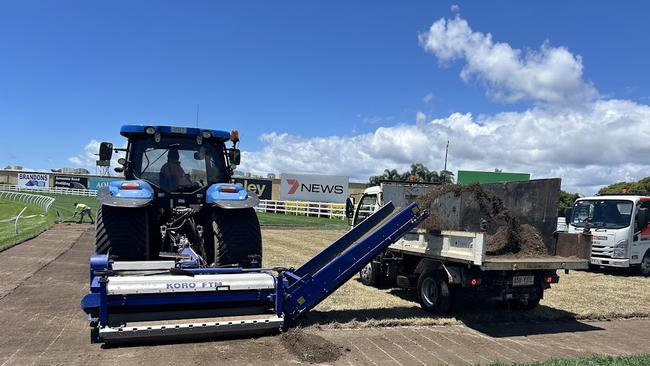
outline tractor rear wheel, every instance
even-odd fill
[[[262,243],[260,225],[256,213],[253,208],[237,209],[228,209],[214,208],[212,211],[212,226],[213,246],[207,250],[212,252],[215,266],[222,266],[234,265],[244,267],[251,267],[251,261],[255,258],[260,266],[262,258]]]
[[[102,205],[97,212],[96,229],[96,254],[108,254],[115,257],[115,259],[126,261],[135,260],[145,260],[150,259],[148,220],[147,208],[142,208],[114,207]]]

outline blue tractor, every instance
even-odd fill
[[[97,195],[101,205],[98,211],[96,229],[96,254],[109,254],[111,259],[121,261],[150,261],[164,259],[179,260],[187,266],[256,268],[261,264],[262,248],[260,227],[254,208],[259,201],[256,194],[230,182],[235,168],[240,162],[239,133],[207,129],[163,126],[123,125],[120,134],[129,140],[125,149],[115,149],[111,143],[105,142],[100,145],[100,161],[110,161],[113,151],[125,151],[125,157],[118,160],[120,166],[114,169],[123,174],[125,179],[111,182],[109,187],[100,189]],[[230,148],[225,145],[229,142],[233,143]]]

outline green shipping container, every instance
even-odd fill
[[[526,181],[530,180],[530,174],[526,173],[489,172],[477,171],[469,171],[459,170],[457,176],[457,184],[466,184],[479,183],[483,184],[488,183],[496,183],[518,181]]]

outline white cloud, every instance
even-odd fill
[[[650,106],[622,100],[595,101],[578,111],[562,110],[539,106],[523,112],[507,112],[477,119],[469,113],[456,113],[420,124],[402,124],[391,127],[380,127],[375,132],[348,137],[333,136],[318,138],[304,138],[288,134],[272,133],[261,136],[264,147],[258,152],[244,152],[242,170],[263,174],[270,172],[287,172],[347,175],[365,182],[368,176],[381,173],[384,168],[406,169],[411,162],[421,162],[433,169],[442,170],[446,140],[450,140],[449,170],[468,169],[492,170],[497,166],[505,171],[530,172],[535,178],[562,177],[564,188],[591,194],[600,186],[624,179],[638,179],[648,175],[650,150]],[[632,137],[636,143],[630,143]]]
[[[92,170],[96,165],[96,161],[98,158],[99,147],[101,142],[92,138],[83,148],[83,152],[75,156],[69,157],[68,160],[71,163],[77,166],[86,168],[92,171]],[[113,167],[118,166],[117,160],[122,156],[121,153],[113,153],[111,161],[111,166]]]
[[[425,123],[427,119],[427,115],[424,113],[420,111],[419,110],[416,114],[416,123],[417,125],[421,125]]]
[[[456,13],[457,13],[461,10],[460,9],[459,5],[455,4],[452,4],[450,8],[451,12]]]
[[[466,20],[457,15],[454,19],[440,19],[432,24],[429,30],[419,36],[420,43],[425,50],[434,54],[442,65],[462,59],[465,63],[460,76],[466,81],[475,80],[486,87],[488,96],[495,100],[511,102],[522,100],[556,103],[577,102],[595,99],[597,95],[595,88],[589,83],[583,80],[583,66],[581,56],[572,54],[566,47],[551,47],[547,41],[537,50],[521,50],[513,48],[507,43],[494,42],[491,34],[473,31]]]
[[[433,93],[430,92],[423,97],[423,101],[428,104],[429,103],[434,99],[434,97]]]

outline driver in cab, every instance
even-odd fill
[[[170,149],[167,155],[167,162],[161,167],[160,174],[160,184],[162,188],[168,191],[171,191],[175,189],[182,183],[189,181],[181,165],[179,155],[178,149]]]

